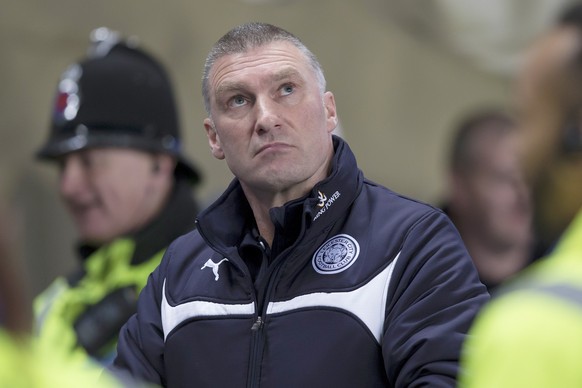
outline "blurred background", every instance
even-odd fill
[[[210,46],[231,27],[247,21],[262,21],[276,24],[298,35],[318,57],[326,72],[328,87],[336,96],[343,137],[347,139],[358,158],[359,165],[368,177],[401,193],[431,203],[439,202],[446,183],[444,172],[450,133],[459,118],[468,112],[482,107],[503,106],[510,103],[512,79],[529,42],[554,21],[558,13],[573,1],[565,0],[202,0],[103,0],[99,1],[73,0],[0,0],[0,80],[0,199],[8,203],[14,214],[13,228],[22,235],[22,249],[35,293],[45,288],[54,277],[73,269],[75,233],[71,222],[57,195],[57,169],[34,160],[34,153],[47,136],[52,100],[61,71],[85,54],[90,31],[103,25],[129,36],[138,36],[142,46],[163,61],[172,78],[179,103],[182,129],[187,152],[204,173],[204,181],[196,194],[206,204],[229,183],[231,176],[225,164],[211,157],[202,124],[205,115],[199,89],[203,63]]]

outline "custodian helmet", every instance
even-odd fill
[[[53,106],[50,135],[36,155],[42,159],[55,159],[68,153],[91,147],[127,147],[140,149],[145,151],[166,153],[176,156],[178,162],[176,171],[186,175],[194,182],[200,181],[199,171],[185,158],[181,149],[181,140],[176,106],[169,78],[162,65],[150,55],[136,46],[131,40],[123,41],[119,39],[119,34],[105,28],[100,28],[92,32],[92,44],[87,57],[80,62],[70,65],[61,76]]]

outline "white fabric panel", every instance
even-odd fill
[[[353,314],[359,318],[369,329],[373,334],[376,340],[380,343],[382,336],[388,288],[393,271],[400,253],[396,257],[389,266],[363,286],[352,291],[344,292],[333,292],[327,293],[321,292],[303,295],[299,296],[287,301],[269,303],[267,314],[273,314],[292,311],[310,307],[330,307],[344,310]]]
[[[254,303],[242,304],[225,304],[202,301],[194,301],[172,306],[167,302],[165,290],[166,279],[164,280],[162,295],[161,311],[162,325],[164,333],[164,340],[173,329],[181,323],[188,319],[205,316],[249,315],[255,315],[255,307]]]

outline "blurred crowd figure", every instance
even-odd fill
[[[532,220],[533,214],[530,189],[526,183],[518,161],[515,123],[513,117],[502,109],[491,108],[474,111],[464,116],[456,127],[449,151],[448,192],[443,208],[457,228],[478,270],[481,280],[491,292],[500,284],[512,277],[532,262],[540,253],[535,239]]]
[[[200,173],[183,154],[177,109],[169,76],[160,62],[138,46],[135,40],[122,38],[118,32],[100,27],[92,32],[92,42],[86,56],[66,69],[59,80],[52,112],[49,136],[37,155],[40,159],[54,163],[59,169],[58,191],[74,222],[78,235],[79,268],[74,273],[58,278],[34,301],[35,327],[40,343],[48,349],[82,359],[88,356],[107,365],[114,357],[119,330],[136,309],[137,297],[151,272],[157,267],[166,248],[172,240],[193,229],[198,207],[192,188],[200,181]]]
[[[537,106],[539,110],[523,118],[528,120],[527,125],[533,126],[531,138],[526,140],[536,142],[533,154],[545,164],[543,174],[537,174],[532,184],[536,196],[535,207],[535,221],[538,237],[546,246],[553,246],[571,221],[578,208],[582,206],[582,181],[579,170],[580,138],[579,129],[578,106],[573,101],[576,96],[567,96],[568,100],[563,101],[565,113],[559,119],[564,121],[561,125],[563,139],[560,145],[552,153],[558,153],[560,157],[556,157],[543,159],[548,152],[549,145],[545,143],[548,139],[537,134],[541,132],[543,128],[549,126],[548,120],[558,120],[544,100]],[[582,30],[582,5],[575,3],[560,16],[556,28],[567,28],[577,30]],[[540,68],[540,72],[545,70],[549,71],[550,65],[556,67],[551,70],[555,72],[565,72],[570,67],[577,66],[575,58],[555,57],[555,63],[549,59],[536,61],[531,67]],[[535,82],[542,82],[530,77],[522,83],[523,95],[521,104],[529,103],[530,99],[537,98],[541,100],[534,92]],[[565,81],[556,81],[552,84],[548,84],[543,88],[556,88],[560,82],[574,83],[576,79],[572,77]],[[553,44],[561,44],[556,49],[568,50],[565,39],[557,40]],[[582,55],[575,52],[576,48],[570,47],[571,55]],[[530,168],[536,170],[537,164]],[[547,74],[548,78],[553,75]],[[564,67],[559,71],[560,66]]]
[[[554,214],[552,228],[558,235],[548,256],[534,264],[512,281],[499,290],[498,296],[481,311],[465,346],[462,366],[461,387],[582,387],[582,345],[582,239],[582,4],[567,11],[556,25],[537,40],[531,48],[516,83],[516,101],[519,117],[521,161],[527,178],[534,188],[544,187],[544,192],[534,191],[535,208],[554,207],[561,210]],[[569,181],[559,181],[554,177],[568,171]]]

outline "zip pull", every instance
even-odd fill
[[[252,326],[251,329],[252,331],[256,331],[260,330],[263,326],[264,323],[261,316],[258,316],[256,321],[255,322]]]

